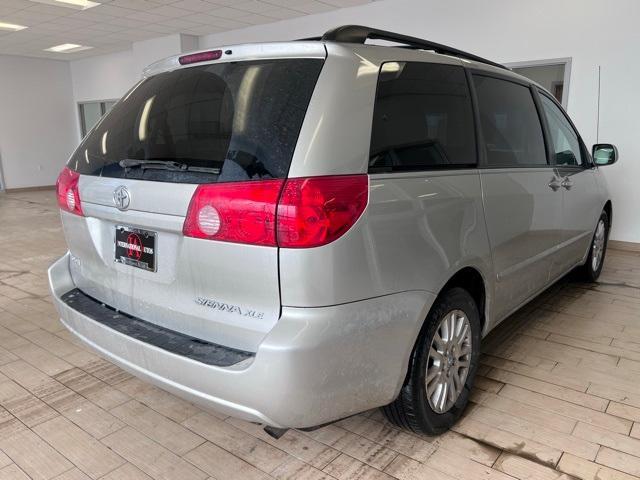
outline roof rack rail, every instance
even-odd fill
[[[343,25],[335,28],[326,32],[320,39],[324,41],[331,41],[349,43],[359,43],[364,44],[367,39],[376,39],[400,43],[412,48],[430,50],[440,54],[449,55],[490,65],[503,69],[509,70],[509,68],[503,65],[461,50],[441,44],[418,38],[364,26],[354,25]]]

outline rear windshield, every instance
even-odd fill
[[[156,75],[143,81],[131,90],[97,125],[84,139],[69,161],[68,166],[82,174],[181,183],[208,183],[286,177],[303,120],[323,62],[318,59],[284,59],[247,62],[225,63],[186,68]]]

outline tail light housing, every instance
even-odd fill
[[[82,209],[78,185],[80,176],[78,172],[72,170],[66,167],[61,172],[56,183],[56,189],[58,205],[63,210],[77,215],[84,216]]]
[[[287,179],[278,206],[277,233],[278,245],[287,248],[305,248],[321,246],[333,242],[349,230],[363,212],[368,202],[368,175],[346,175]]]
[[[337,239],[349,230],[362,214],[368,202],[368,175],[355,175],[331,176],[258,181],[198,185],[191,201],[183,227],[183,235],[190,237],[239,243],[290,248],[309,248],[325,245]]]
[[[183,235],[191,237],[268,246],[276,246],[275,224],[276,220],[276,206],[284,180],[266,180],[264,181],[236,182],[199,185],[193,195],[183,227]]]

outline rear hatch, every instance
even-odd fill
[[[234,231],[230,241],[219,241],[182,234],[193,195],[204,185],[225,185],[224,191],[241,197],[227,202],[232,210],[234,203],[252,201],[255,189],[287,177],[302,123],[324,61],[324,47],[318,43],[312,56],[306,46],[306,58],[268,58],[268,48],[256,48],[261,55],[242,61],[227,50],[219,61],[193,64],[145,78],[120,100],[84,139],[67,164],[68,174],[76,176],[81,215],[62,211],[64,231],[71,254],[72,275],[77,287],[92,297],[116,309],[170,329],[225,346],[253,351],[280,316],[280,302],[277,247],[268,241],[251,241]],[[196,220],[213,229],[220,225],[218,213],[210,216],[204,208]],[[242,231],[244,219],[234,220],[234,229]]]

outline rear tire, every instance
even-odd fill
[[[598,221],[589,249],[589,253],[585,264],[578,268],[579,278],[586,282],[593,283],[597,281],[602,271],[604,263],[609,233],[609,220],[607,212],[603,211]]]
[[[467,291],[458,286],[442,293],[431,308],[411,355],[408,373],[403,386],[396,400],[382,409],[385,416],[393,424],[411,431],[428,435],[437,435],[446,431],[458,420],[467,404],[470,391],[474,382],[478,364],[481,336],[480,317],[476,303]]]

